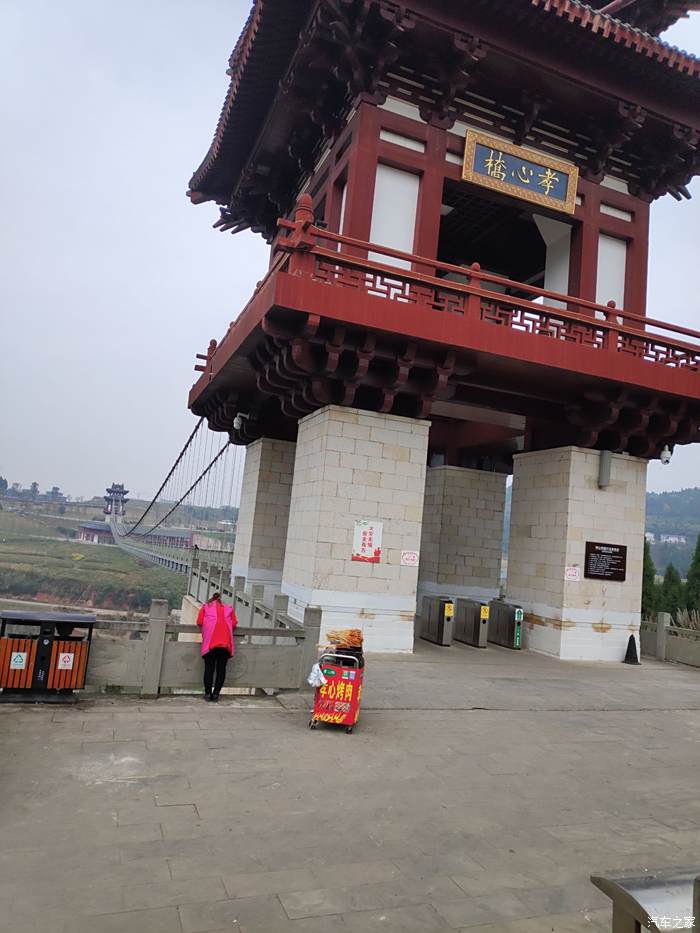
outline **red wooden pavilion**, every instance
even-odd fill
[[[220,205],[219,230],[259,232],[272,245],[269,270],[223,337],[202,355],[189,407],[235,443],[296,440],[300,420],[329,405],[430,421],[427,462],[509,473],[516,455],[563,448],[595,449],[650,460],[665,448],[700,441],[700,333],[664,320],[664,308],[646,310],[649,206],[662,195],[688,199],[688,183],[700,170],[700,59],[666,43],[659,33],[700,4],[675,0],[620,0],[594,4],[561,0],[257,0],[229,62],[230,85],[211,147],[190,182],[189,199]]]

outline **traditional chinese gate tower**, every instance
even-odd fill
[[[528,646],[563,657],[619,659],[639,624],[646,467],[666,447],[700,441],[700,334],[645,317],[649,204],[664,194],[687,198],[686,184],[700,170],[700,61],[664,43],[658,33],[696,4],[667,0],[617,0],[600,9],[571,0],[257,0],[230,60],[231,84],[210,150],[189,184],[191,201],[219,203],[221,231],[254,230],[271,243],[270,269],[218,345],[213,340],[190,396],[190,408],[236,443],[248,445],[234,571],[289,596],[291,612],[300,617],[306,604],[322,606],[324,625],[362,625],[369,650],[412,650],[415,602],[424,594],[492,596],[498,592],[506,477],[514,472],[507,597],[526,607]]]
[[[124,484],[117,484],[113,483],[110,488],[105,489],[107,494],[103,497],[106,503],[103,512],[107,515],[112,515],[116,517],[124,517],[126,514],[126,506],[130,500],[127,497],[129,491],[125,489]]]

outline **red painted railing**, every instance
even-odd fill
[[[196,397],[255,324],[263,291],[272,289],[279,273],[303,277],[313,282],[425,310],[426,314],[446,314],[528,335],[609,354],[611,376],[617,362],[633,360],[695,374],[700,372],[700,332],[617,308],[613,301],[604,306],[578,297],[553,292],[485,272],[477,262],[466,268],[339,235],[315,226],[311,206],[302,195],[293,221],[280,220],[275,259],[247,305],[219,343],[213,341],[197,370],[203,374],[193,392]],[[448,279],[448,275],[459,276],[459,281]]]
[[[298,214],[295,222],[281,221],[279,225],[290,233],[278,242],[278,248],[291,256],[288,271],[337,288],[355,289],[368,295],[422,308],[429,312],[454,314],[543,338],[561,341],[654,364],[700,372],[700,333],[691,329],[618,309],[613,301],[604,306],[573,296],[553,292],[485,272],[475,263],[468,267],[457,266],[336,234],[317,227],[307,218],[300,220]],[[461,281],[446,279],[448,275],[459,276]]]

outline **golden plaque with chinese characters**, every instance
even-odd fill
[[[570,213],[575,212],[578,177],[578,167],[540,152],[511,144],[504,140],[473,130],[467,130],[462,176],[464,180],[552,209]]]

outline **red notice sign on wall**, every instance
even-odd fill
[[[355,524],[353,541],[352,560],[371,563],[379,563],[381,559],[381,550],[383,523],[370,520],[357,520]]]

